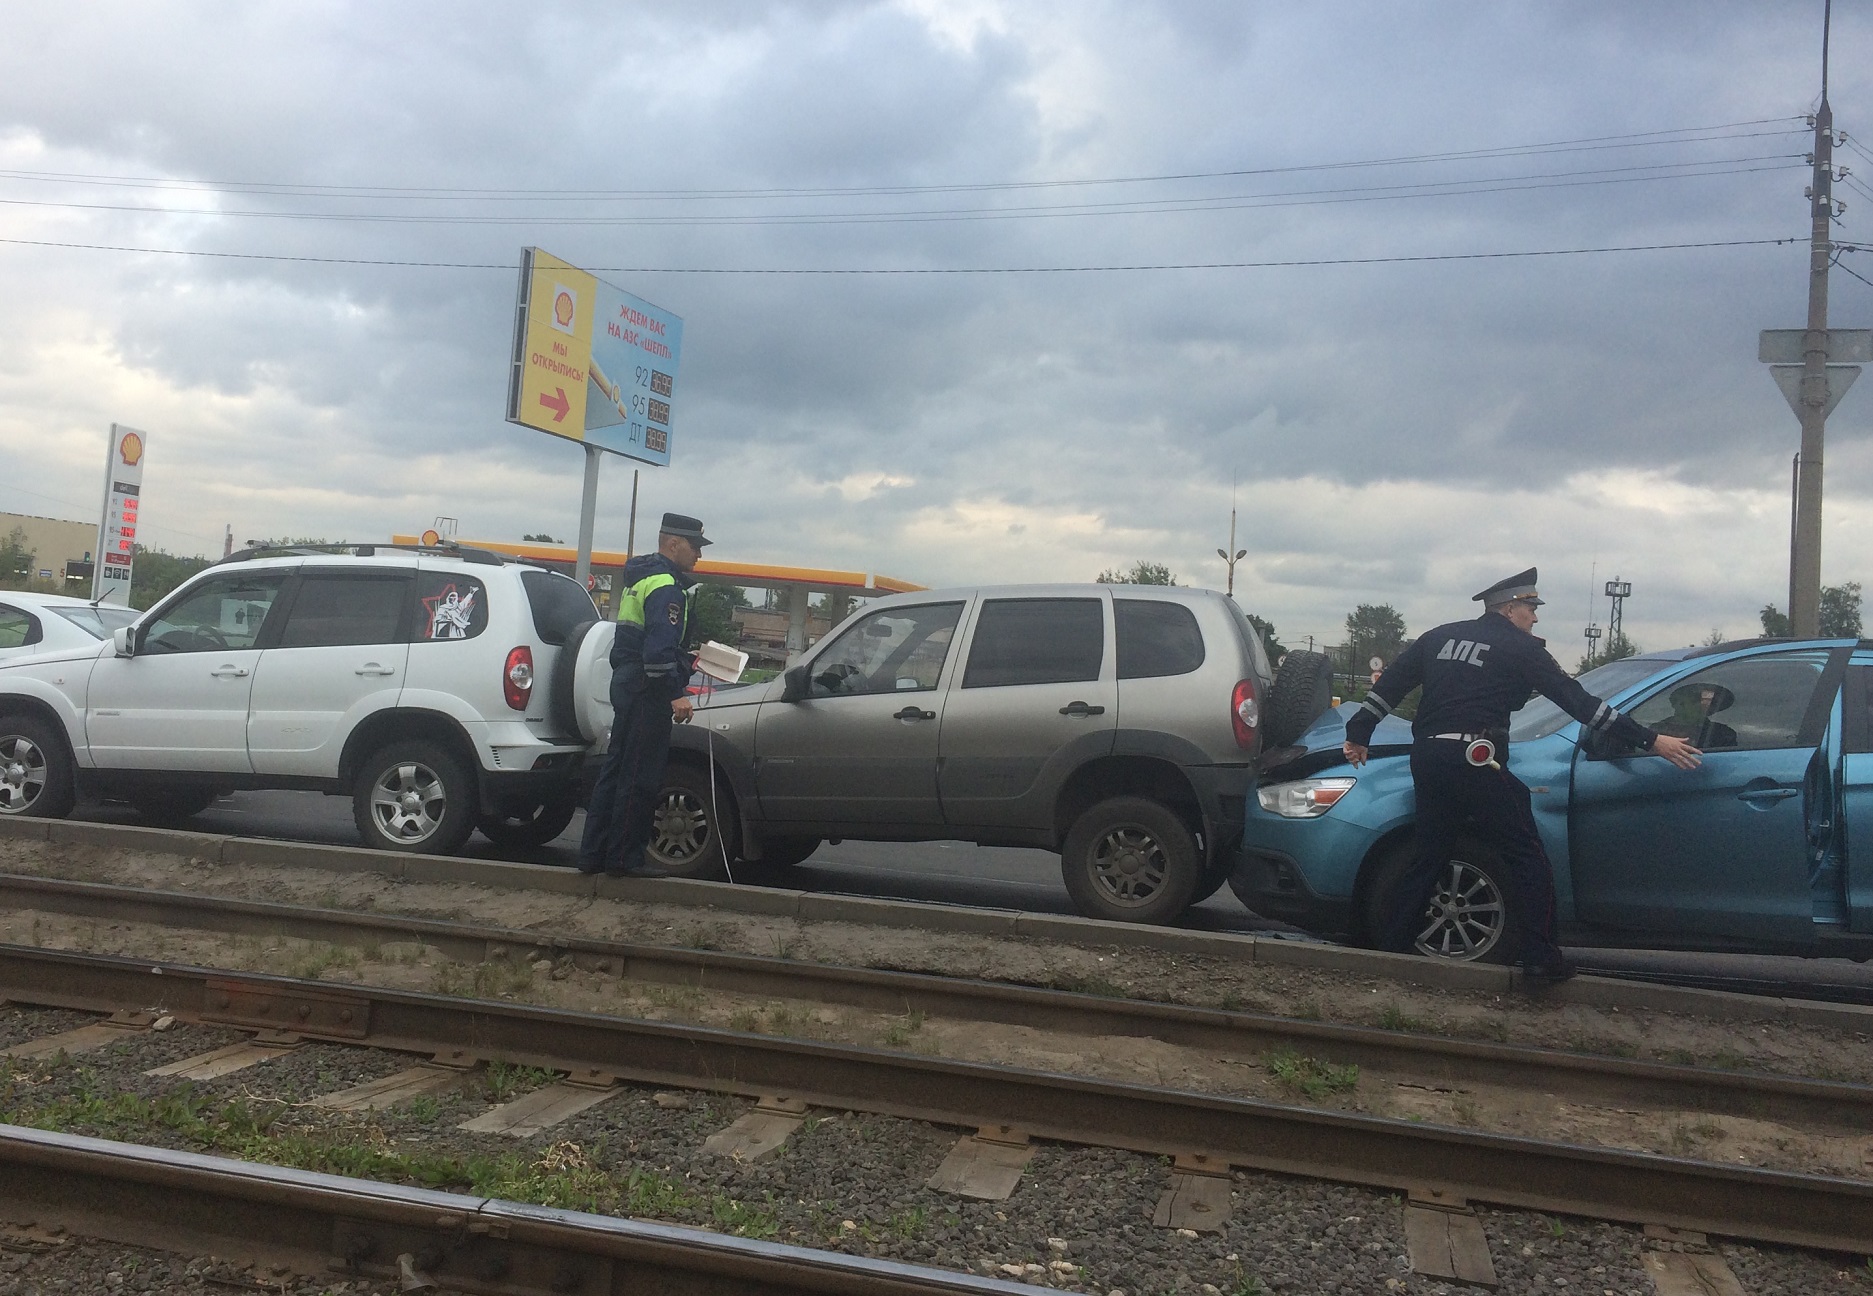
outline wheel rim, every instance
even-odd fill
[[[711,834],[706,808],[699,797],[684,789],[667,789],[654,815],[654,830],[649,852],[661,861],[672,864],[688,863],[698,858],[710,844]]]
[[[1498,946],[1505,930],[1506,908],[1502,894],[1493,879],[1483,870],[1463,860],[1450,860],[1425,911],[1425,922],[1413,944],[1420,954],[1468,962],[1482,957]]]
[[[1170,861],[1163,845],[1153,834],[1141,828],[1128,826],[1112,829],[1102,836],[1093,849],[1091,863],[1093,879],[1103,899],[1123,907],[1141,907],[1155,900],[1164,890],[1170,871]]]
[[[403,762],[385,769],[374,784],[371,801],[373,819],[379,831],[389,839],[406,843],[423,841],[437,832],[447,811],[447,793],[441,778],[433,769],[419,762]]]
[[[23,813],[32,807],[42,795],[47,779],[47,762],[45,754],[35,743],[21,735],[0,736],[0,813],[13,814]]]

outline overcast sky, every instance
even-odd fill
[[[1757,330],[1805,320],[1805,115],[1818,100],[1821,0],[1459,4],[937,0],[804,4],[160,4],[12,7],[0,74],[0,509],[89,520],[96,516],[107,425],[149,430],[144,535],[171,552],[219,552],[222,535],[380,538],[454,515],[465,538],[576,532],[580,448],[502,421],[519,249],[536,244],[684,317],[673,467],[644,469],[640,511],[700,514],[724,558],[874,570],[925,584],[1082,579],[1142,557],[1220,589],[1233,486],[1239,509],[1237,596],[1292,641],[1335,637],[1355,603],[1392,602],[1415,632],[1473,611],[1472,591],[1539,563],[1548,638],[1566,662],[1578,656],[1592,578],[1631,580],[1628,631],[1647,648],[1752,632],[1762,603],[1786,604],[1789,467],[1799,428],[1756,356]],[[1848,396],[1829,428],[1824,580],[1873,580],[1873,384]],[[1835,15],[1833,102],[1838,127],[1873,144],[1873,5],[1842,2]],[[607,459],[598,543],[624,547],[632,463]],[[1776,239],[1802,242],[1459,261],[1409,258]],[[1833,324],[1873,324],[1873,286],[1835,272]],[[1855,174],[1840,237],[1873,234]],[[1309,261],[1247,268],[1085,269]],[[1873,252],[1843,263],[1873,280]]]

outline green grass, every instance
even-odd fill
[[[482,1082],[485,1095],[491,1102],[504,1103],[519,1095],[557,1079],[558,1073],[549,1069],[523,1066],[497,1061],[488,1065],[482,1075]]]
[[[911,1010],[903,1018],[893,1021],[881,1036],[884,1046],[892,1048],[902,1048],[907,1046],[924,1025],[925,1015],[921,1010]]]
[[[700,1198],[677,1179],[635,1167],[619,1171],[601,1167],[576,1143],[557,1143],[532,1158],[520,1153],[463,1156],[392,1143],[379,1126],[359,1123],[305,1127],[289,1124],[293,1109],[286,1103],[221,1099],[187,1086],[151,1099],[120,1091],[100,1092],[90,1073],[80,1073],[78,1087],[67,1095],[39,1100],[32,1092],[50,1073],[0,1061],[0,1120],[29,1127],[145,1142],[153,1130],[164,1131],[196,1150],[259,1163],[377,1181],[417,1185],[552,1207],[606,1214],[704,1220],[741,1237],[771,1238],[779,1231],[772,1200],[753,1205],[719,1193]],[[534,1068],[512,1067],[516,1077],[551,1076]]]
[[[1288,1048],[1267,1054],[1265,1065],[1271,1076],[1289,1090],[1315,1100],[1322,1100],[1331,1094],[1349,1092],[1357,1086],[1359,1075],[1358,1065],[1338,1065],[1302,1055]]]
[[[1422,1032],[1430,1029],[1430,1023],[1425,1020],[1408,1014],[1396,1003],[1386,1005],[1380,1013],[1379,1024],[1383,1029],[1405,1032]]]

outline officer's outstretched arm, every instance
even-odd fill
[[[1385,670],[1378,684],[1374,686],[1347,722],[1343,752],[1354,765],[1364,764],[1365,748],[1377,723],[1391,713],[1410,691],[1423,682],[1423,656],[1421,639],[1404,652],[1392,666]],[[1360,749],[1356,758],[1353,748]]]

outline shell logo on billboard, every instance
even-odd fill
[[[118,451],[123,463],[129,466],[137,466],[142,456],[144,447],[142,437],[134,431],[126,431],[120,439]]]
[[[554,287],[554,295],[551,324],[557,330],[570,334],[575,333],[575,319],[577,312],[577,294],[575,289],[556,283]]]

